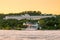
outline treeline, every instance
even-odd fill
[[[39,11],[24,11],[22,12],[16,13],[12,13],[6,14],[4,14],[9,16],[10,15],[18,15],[16,16],[20,15],[29,14],[31,16],[37,16],[42,15],[42,16],[46,15],[44,16],[53,15],[51,14],[45,14],[47,13],[43,14]],[[3,15],[3,14],[2,13],[2,15]]]
[[[42,28],[42,30],[60,30],[60,16],[56,16],[56,18],[53,17],[49,18],[40,19],[40,24]]]
[[[23,23],[27,21],[28,20],[19,20],[13,19],[9,19],[7,20],[0,20],[0,29],[11,30],[19,30],[24,29],[28,26],[23,26]]]
[[[39,28],[37,29],[41,30],[59,30],[60,28],[60,15],[54,15],[57,17],[46,18],[37,20],[33,20],[21,19],[23,20],[10,19],[4,20],[3,18],[6,16],[15,15],[19,16],[17,15],[21,15],[28,14],[32,16],[33,14],[33,16],[37,15],[41,15],[44,16],[44,15],[48,16],[53,14],[43,14],[39,11],[25,11],[20,13],[16,13],[4,14],[0,14],[0,29],[3,30],[3,29],[6,30],[22,30],[26,28],[28,26],[24,26],[23,23],[28,22],[26,21],[34,23],[32,22],[38,22],[39,20]],[[40,28],[41,26],[41,29]]]

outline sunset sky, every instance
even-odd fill
[[[49,13],[56,14],[60,14],[60,0],[0,0],[0,13],[16,13],[24,11],[41,11],[43,13]]]

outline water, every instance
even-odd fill
[[[50,31],[49,30],[43,31],[45,30],[41,31],[43,30],[37,31],[30,31],[24,30],[26,31],[14,30],[0,30],[0,40],[60,40],[60,31],[58,30],[57,32],[56,30]]]

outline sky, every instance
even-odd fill
[[[60,0],[0,0],[0,13],[6,13],[4,14],[11,13],[18,13],[24,11],[41,11],[43,13],[47,13],[51,14],[49,13],[54,14],[60,14]]]

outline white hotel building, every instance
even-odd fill
[[[16,20],[26,19],[37,20],[42,18],[53,17],[57,17],[55,16],[41,16],[43,15],[39,16],[31,16],[28,14],[24,14],[26,15],[16,16],[4,16],[6,17],[2,19],[18,19]]]

